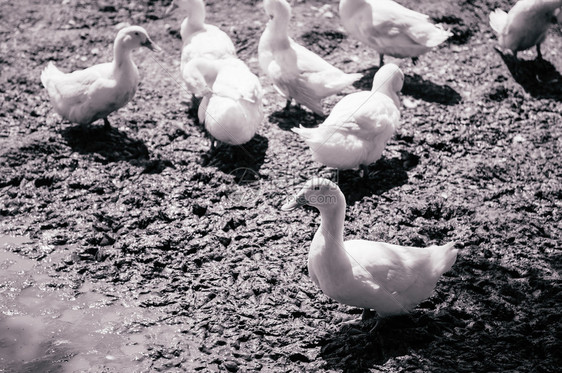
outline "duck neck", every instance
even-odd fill
[[[321,219],[321,223],[314,239],[322,237],[326,246],[328,242],[333,243],[331,246],[338,247],[343,247],[343,228],[345,216],[345,203],[320,209]]]
[[[382,84],[378,84],[375,81],[372,88],[372,92],[378,92],[383,94],[387,96],[391,99],[392,99],[398,109],[400,106],[400,100],[398,95],[396,91],[394,90],[393,89],[392,85],[387,82],[383,82]]]
[[[363,0],[341,0],[339,6],[340,19],[345,19],[350,17],[355,13],[361,9],[360,5],[364,4],[367,1]]]
[[[204,2],[200,1],[192,1],[189,8],[187,12],[187,17],[182,24],[182,30],[179,32],[183,35],[184,32],[192,32],[204,29],[204,24],[206,15]]]
[[[393,100],[393,101],[397,108],[400,108],[400,101],[399,97],[397,93],[391,90],[385,90],[387,91],[382,91],[383,93]]]
[[[278,43],[284,45],[289,46],[289,38],[288,34],[290,14],[283,14],[281,15],[276,15],[273,19],[269,21],[266,27],[271,39],[276,41]]]
[[[129,68],[134,65],[131,56],[132,50],[123,45],[123,39],[117,39],[114,45],[114,66],[116,70],[123,70]]]

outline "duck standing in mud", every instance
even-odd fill
[[[280,208],[284,211],[290,211],[302,205],[313,206],[320,211],[321,223],[312,240],[308,256],[308,273],[313,282],[329,297],[341,303],[355,307],[364,308],[362,320],[367,319],[371,310],[375,310],[381,317],[404,314],[431,295],[441,275],[451,269],[456,260],[457,250],[452,242],[441,246],[432,246],[424,248],[411,247],[365,240],[343,240],[346,201],[344,195],[336,184],[324,178],[315,178],[308,181],[299,192]]]
[[[139,73],[131,55],[132,51],[140,47],[145,47],[154,51],[159,49],[150,38],[145,29],[139,26],[129,26],[119,31],[114,41],[114,58],[112,62],[95,65],[85,69],[63,74],[51,61],[41,74],[42,84],[46,89],[55,111],[65,119],[71,122],[84,125],[89,124],[99,119],[103,119],[106,128],[110,127],[108,115],[126,105],[135,95],[139,82]]]

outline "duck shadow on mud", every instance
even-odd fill
[[[439,85],[423,78],[417,74],[412,75],[405,75],[404,85],[400,94],[409,96],[428,102],[432,102],[450,106],[458,104],[462,99],[461,95],[448,85]],[[379,67],[374,67],[359,71],[365,75],[353,85],[355,87],[359,89],[370,91],[373,83],[373,77],[379,69]]]
[[[550,98],[558,101],[562,101],[562,75],[558,72],[553,64],[548,61],[543,59],[525,60],[518,59],[511,55],[498,52],[513,77],[523,88],[527,92],[532,96],[536,98]]]
[[[459,371],[459,366],[468,371],[512,371],[517,362],[513,362],[515,356],[531,356],[528,367],[534,366],[541,371],[554,371],[548,362],[559,352],[559,344],[537,349],[541,344],[541,332],[553,333],[552,322],[561,309],[554,300],[558,291],[550,278],[538,268],[521,272],[512,265],[505,266],[483,257],[477,260],[464,260],[461,256],[450,271],[443,276],[457,279],[449,281],[441,279],[438,291],[409,314],[385,318],[376,330],[371,332],[372,323],[354,327],[347,325],[340,326],[336,332],[327,332],[319,336],[320,355],[330,370],[361,373],[368,372],[394,358],[404,357],[408,359],[409,371]],[[496,349],[506,355],[502,362],[484,358],[487,352]],[[424,366],[426,361],[431,361],[431,370]],[[475,243],[459,248],[468,249]]]
[[[321,116],[304,109],[299,105],[295,105],[294,101],[288,109],[281,109],[272,113],[269,117],[269,122],[276,124],[281,130],[289,131],[293,128],[301,126],[309,128],[316,127],[326,119],[326,116]]]
[[[127,134],[113,127],[107,129],[103,126],[93,125],[78,125],[76,126],[67,128],[62,131],[62,135],[72,150],[81,154],[94,154],[98,162],[105,163],[114,162],[123,160],[128,161],[141,161],[149,159],[149,152],[147,147],[142,141],[130,138]]]
[[[238,170],[252,170],[256,172],[260,169],[263,164],[268,147],[268,139],[260,135],[256,134],[249,142],[241,145],[235,146],[222,143],[213,149],[209,149],[202,157],[201,164],[207,167],[215,167],[224,173],[229,174],[235,173]]]
[[[369,324],[358,326],[343,325],[336,333],[327,334],[321,337],[320,342],[321,347],[320,354],[329,369],[360,373],[369,371],[375,366],[384,364],[389,359],[410,354],[414,350],[422,350],[434,341],[442,336],[443,332],[448,329],[447,323],[438,317],[429,315],[421,312],[392,317],[382,320],[380,326],[374,331],[370,331],[373,325]]]
[[[419,156],[406,151],[400,151],[400,157],[387,158],[383,157],[373,164],[369,166],[369,179],[365,180],[362,176],[360,170],[346,170],[337,172],[337,180],[335,180],[346,197],[346,201],[350,205],[366,196],[381,195],[389,190],[407,183],[408,179],[407,171],[417,166],[419,162]]]

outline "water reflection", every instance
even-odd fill
[[[93,283],[85,282],[78,290],[64,284],[63,280],[49,276],[43,263],[28,259],[4,249],[3,243],[10,241],[5,237],[0,238],[0,371],[13,372],[48,372],[105,371],[149,371],[151,362],[148,356],[149,343],[159,342],[165,345],[178,332],[175,327],[158,323],[163,317],[159,312],[138,307],[124,299],[116,299],[97,292]]]

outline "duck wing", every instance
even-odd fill
[[[400,117],[400,113],[392,100],[384,94],[377,92],[364,91],[351,94],[346,96],[335,105],[329,117],[319,127],[325,127],[338,128],[339,131],[348,135],[353,135],[365,140],[371,140],[387,130],[389,126],[395,127],[398,123]]]
[[[80,70],[65,74],[56,68],[51,62],[42,75],[42,82],[46,88],[56,110],[64,117],[73,122],[83,124],[87,124],[108,114],[120,106],[114,104],[115,100],[115,96],[113,91],[116,85],[116,81],[112,78],[113,67],[112,63],[106,63],[93,66],[83,70]]]
[[[318,92],[323,97],[336,93],[361,78],[362,74],[357,73],[353,74],[349,74],[334,66],[315,53],[290,39],[290,43],[291,47],[295,52],[297,59],[297,67],[299,71],[303,76],[311,87]]]
[[[261,84],[257,76],[253,74],[244,62],[237,58],[225,60],[225,61],[218,74],[212,89],[214,94],[227,96],[235,100],[242,100],[251,103],[261,103],[263,95]]]
[[[360,36],[370,44],[374,46],[393,48],[404,47],[410,47],[414,44],[430,48],[435,46],[446,40],[452,34],[444,30],[430,21],[429,16],[409,9],[399,4],[392,1],[379,1],[375,4],[370,3],[366,3],[363,8],[355,13],[354,26],[352,26]],[[389,39],[394,41],[398,45],[385,45],[391,43]]]
[[[346,251],[353,265],[367,271],[375,284],[382,287],[387,292],[393,294],[404,292],[417,282],[423,274],[423,270],[427,265],[429,261],[429,254],[426,249],[400,246],[386,243],[363,240],[351,240],[344,242]]]
[[[369,164],[379,159],[388,140],[392,135],[398,125],[400,114],[390,98],[381,93],[364,91],[351,94],[345,97],[336,104],[328,118],[318,128],[293,128],[294,132],[298,133],[305,141],[310,148],[313,155],[313,159],[328,166],[343,169],[355,168],[362,164]]]
[[[372,306],[382,315],[387,315],[404,312],[412,308],[424,299],[430,297],[441,275],[450,269],[456,260],[457,250],[453,248],[454,242],[445,245],[422,248],[395,245],[386,243],[361,240],[344,241],[346,251],[354,268],[354,272],[368,273],[368,277],[373,284],[372,288],[380,287],[385,296],[380,296]]]
[[[182,64],[189,62],[191,59],[200,57],[214,59],[222,59],[236,56],[236,50],[232,41],[228,35],[217,27],[212,25],[205,25],[204,29],[195,32],[187,37],[183,42],[181,57]]]
[[[268,67],[267,73],[273,81],[275,89],[284,97],[287,99],[295,99],[296,102],[305,106],[312,111],[319,115],[324,115],[322,106],[320,102],[321,98],[314,89],[312,89],[307,79],[306,75],[296,74],[289,74],[285,73],[283,68],[275,61],[272,61]]]

